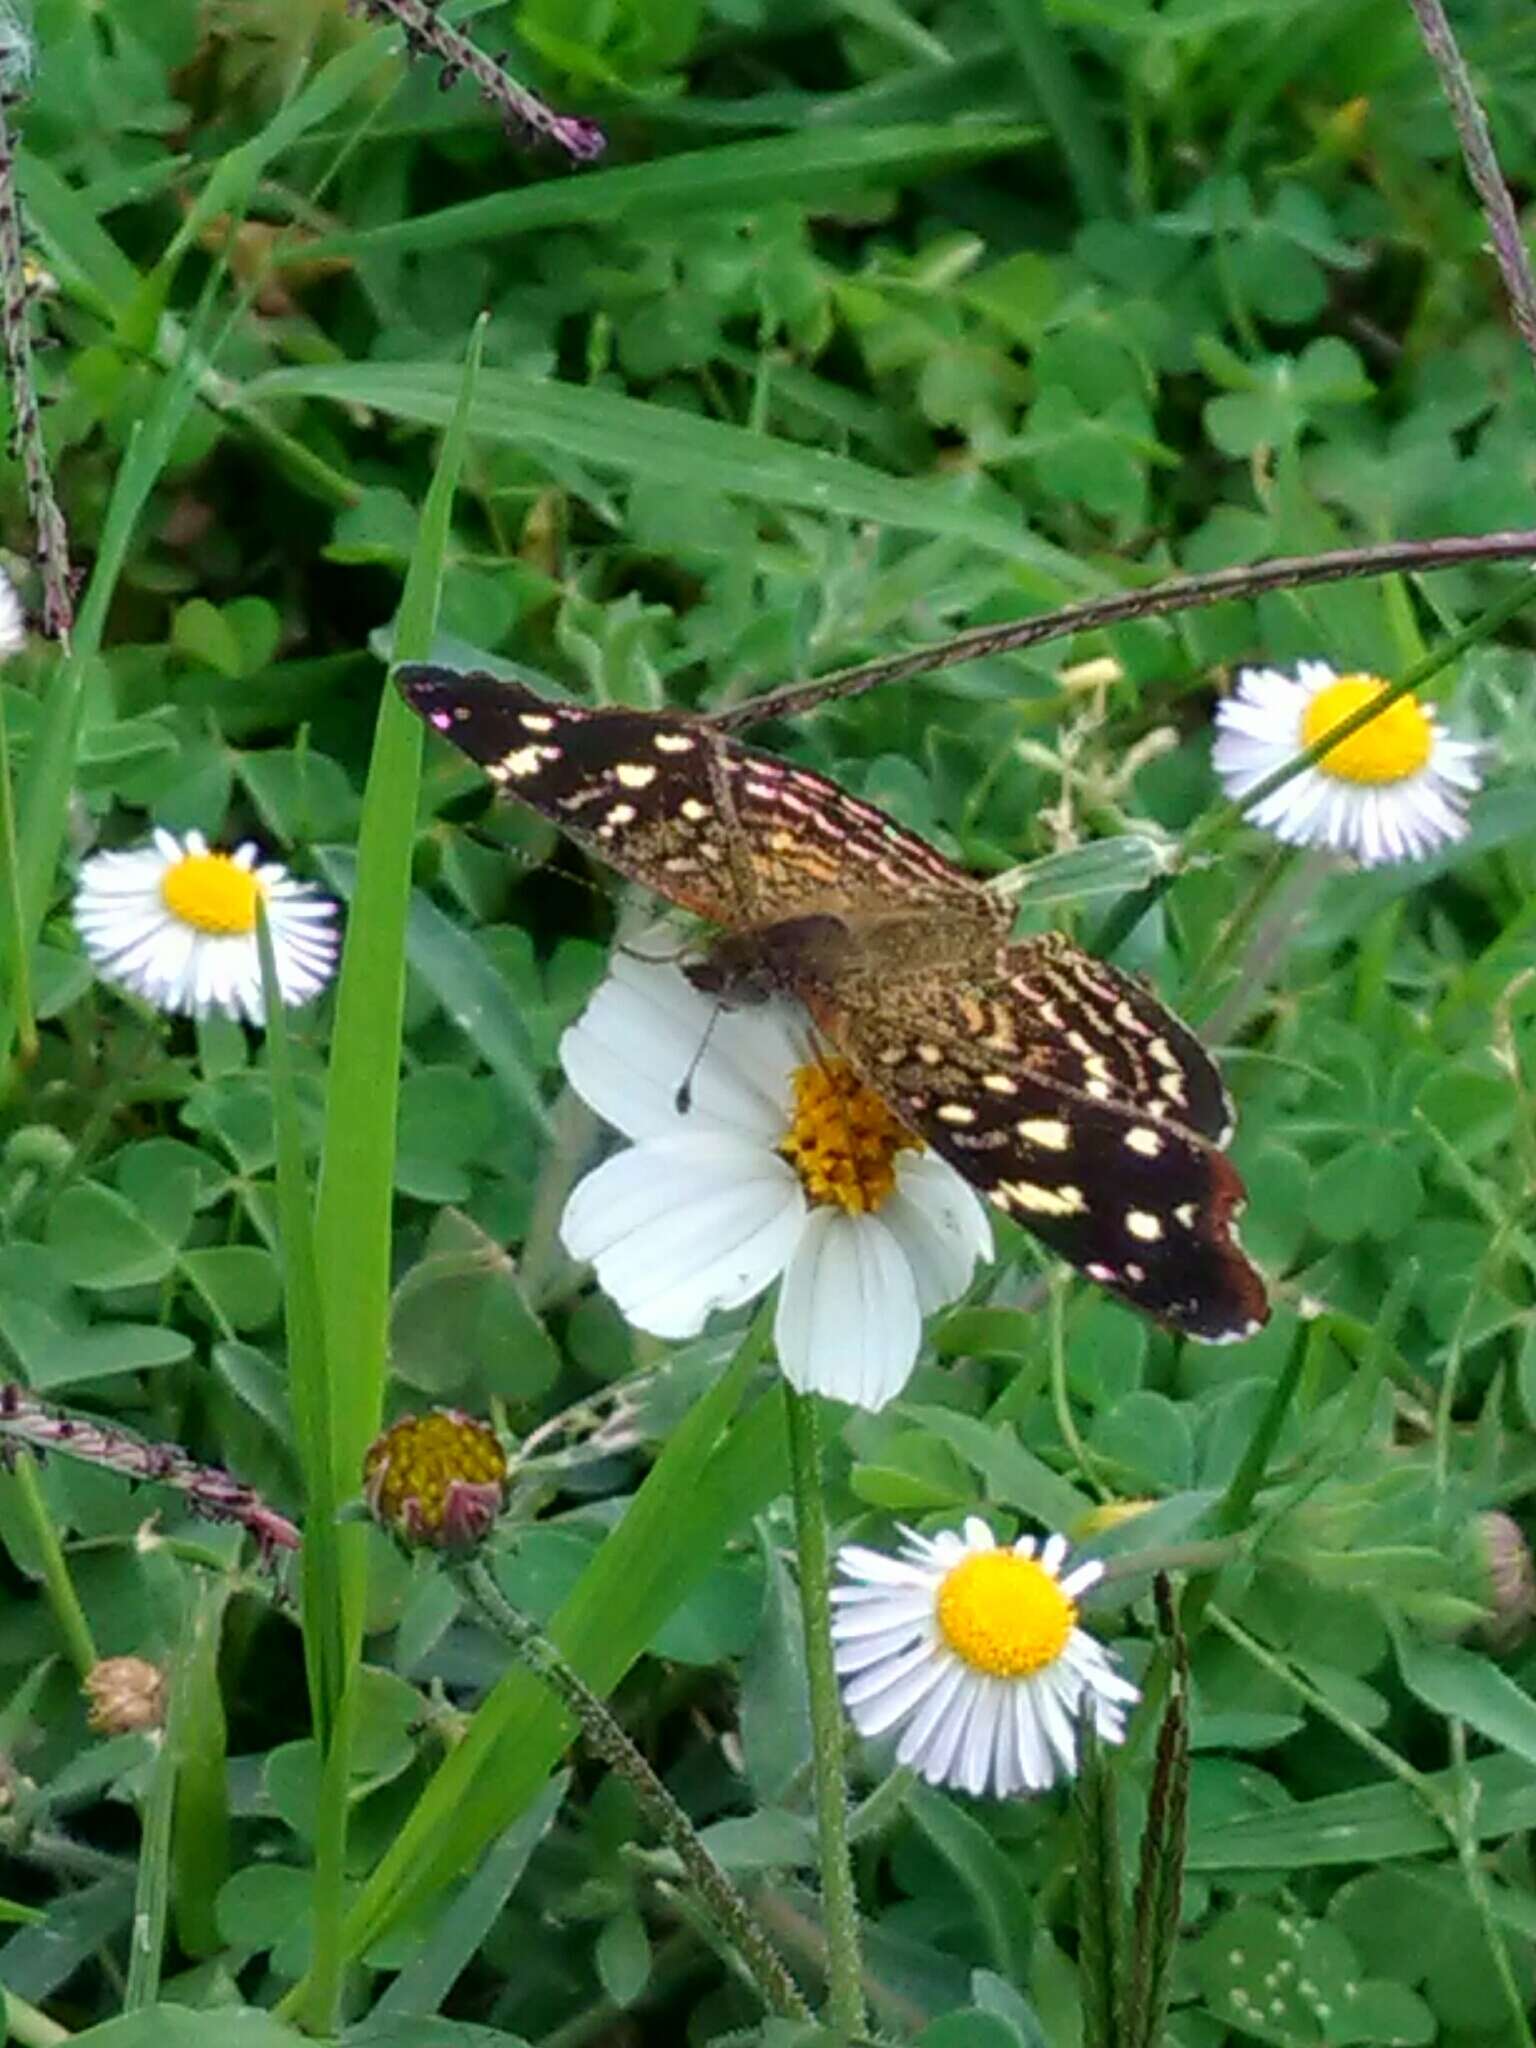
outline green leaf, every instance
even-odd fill
[[[72,1284],[85,1289],[112,1290],[156,1283],[167,1277],[176,1261],[176,1246],[158,1237],[128,1200],[97,1183],[86,1182],[65,1189],[54,1202],[48,1216],[47,1242],[67,1263]]]
[[[268,2012],[254,2009],[215,2008],[195,2011],[184,2006],[158,2005],[70,2036],[71,2048],[304,2048],[307,2037],[283,2025]]]
[[[908,1812],[936,1851],[951,1868],[969,1896],[993,1965],[1001,1975],[1014,1983],[1027,1981],[1033,1913],[1030,1895],[1016,1869],[982,1825],[951,1800],[921,1783],[910,1786],[904,1799]]]
[[[465,1215],[445,1209],[433,1224],[425,1257],[400,1281],[391,1301],[391,1349],[396,1371],[412,1384],[439,1397],[469,1398],[484,1406],[493,1398],[528,1401],[552,1386],[561,1368],[560,1356],[525,1297],[513,1259]]]
[[[594,1955],[598,1978],[608,1998],[622,2009],[632,2004],[643,1994],[650,1977],[652,1958],[650,1944],[643,1920],[632,1907],[610,1918],[599,1932]]]
[[[1309,1800],[1266,1814],[1193,1827],[1187,1861],[1189,1870],[1304,1870],[1314,1866],[1375,1863],[1442,1850],[1446,1845],[1445,1831],[1408,1787],[1392,1782]],[[1479,1840],[1495,1839],[1536,1825],[1536,1772],[1519,1756],[1496,1756],[1474,1760],[1465,1774],[1477,1793],[1471,1821]],[[1432,1775],[1428,1783],[1447,1804],[1465,1799],[1462,1773],[1449,1772]]]
[[[212,1246],[182,1253],[179,1267],[219,1317],[236,1331],[264,1328],[276,1318],[283,1296],[276,1262],[268,1251],[256,1246]]]
[[[1396,1633],[1396,1656],[1405,1683],[1413,1693],[1436,1712],[1458,1718],[1493,1743],[1536,1766],[1536,1702],[1487,1657],[1454,1645],[1415,1642],[1402,1630]]]

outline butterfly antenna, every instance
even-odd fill
[[[692,1108],[694,1078],[712,1037],[717,1022],[725,1006],[717,1000],[713,1007],[697,1048],[690,1061],[686,1074],[677,1089],[674,1099],[678,1115],[687,1115]]]

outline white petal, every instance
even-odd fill
[[[910,1375],[921,1339],[921,1319],[913,1271],[894,1238],[877,1216],[851,1216],[829,1206],[814,1208],[784,1271],[775,1325],[775,1340],[781,1366],[790,1384],[800,1392],[815,1392],[876,1412],[898,1394]]]
[[[991,1259],[993,1248],[992,1232],[985,1205],[952,1168],[932,1154],[902,1154],[898,1156],[895,1189],[880,1209],[879,1218],[897,1240],[913,1273],[921,1313],[929,1314],[957,1298],[969,1284],[977,1262]]]
[[[862,1546],[847,1543],[838,1550],[836,1563],[839,1571],[849,1577],[856,1577],[889,1585],[909,1586],[931,1583],[931,1575],[915,1570],[912,1564],[887,1553]]]
[[[802,1058],[787,1008],[777,1005],[726,1013],[696,991],[677,968],[643,963],[620,954],[581,1018],[561,1038],[560,1059],[572,1086],[604,1120],[632,1139],[694,1131],[723,1130],[774,1145],[787,1130],[792,1105],[790,1077]],[[688,1112],[677,1109],[678,1090],[692,1071]]]
[[[572,1257],[592,1262],[600,1282],[629,1322],[660,1337],[697,1335],[712,1309],[736,1307],[764,1290],[783,1267],[804,1227],[805,1198],[793,1170],[773,1153],[724,1135],[656,1139],[618,1153],[581,1180],[569,1199],[561,1223],[561,1238]]]
[[[951,1724],[958,1718],[962,1725],[970,1698],[971,1674],[959,1660],[952,1658],[940,1667],[935,1684],[916,1710],[902,1735],[897,1752],[898,1761],[918,1769],[934,1783],[943,1777],[942,1769],[936,1776],[929,1768],[929,1754],[937,1740],[942,1743],[945,1759],[952,1753],[959,1729],[951,1730]]]

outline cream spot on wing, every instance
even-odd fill
[[[691,796],[684,799],[679,807],[682,817],[691,822],[699,822],[710,815],[710,806],[700,799]]]
[[[1065,1217],[1084,1213],[1087,1205],[1080,1188],[1069,1184],[1053,1189],[1030,1182],[1016,1180],[999,1183],[999,1190],[1010,1197],[1010,1203],[1027,1212],[1046,1216]]]
[[[1174,1103],[1183,1106],[1187,1104],[1187,1098],[1181,1075],[1176,1070],[1163,1073],[1159,1083],[1160,1090],[1171,1098]]]
[[[1159,1218],[1149,1212],[1138,1210],[1128,1210],[1125,1217],[1126,1227],[1130,1234],[1144,1242],[1156,1242],[1163,1237],[1163,1228]]]
[[[943,1061],[943,1050],[937,1045],[927,1042],[919,1042],[914,1049],[917,1057],[924,1065],[935,1066]]]
[[[1173,1212],[1176,1220],[1186,1229],[1194,1229],[1198,1213],[1196,1202],[1186,1202],[1177,1206]]]
[[[631,823],[638,814],[635,806],[624,801],[613,805],[607,813],[600,830],[608,831]]]
[[[491,772],[521,779],[539,772],[544,750],[535,745],[530,745],[524,748],[510,752],[497,763]]]
[[[526,730],[536,733],[546,733],[554,729],[556,721],[552,716],[542,713],[523,712],[519,714],[519,722]]]
[[[1125,1146],[1130,1149],[1147,1157],[1157,1157],[1163,1149],[1163,1140],[1157,1132],[1145,1126],[1138,1126],[1127,1132],[1124,1139]]]
[[[696,743],[693,737],[679,733],[659,732],[653,735],[653,744],[657,751],[670,754],[680,754],[692,751]]]
[[[956,1102],[949,1102],[940,1105],[936,1112],[938,1119],[948,1124],[966,1126],[974,1124],[977,1119],[976,1111],[967,1105]]]
[[[654,782],[659,772],[654,765],[623,762],[617,765],[614,772],[616,780],[626,789],[642,790]]]
[[[1028,1143],[1048,1150],[1065,1151],[1071,1144],[1071,1132],[1067,1123],[1059,1119],[1038,1118],[1020,1120],[1015,1126],[1017,1134]]]
[[[1099,1077],[1092,1077],[1085,1082],[1083,1092],[1092,1099],[1103,1100],[1111,1098],[1113,1091],[1111,1084]]]
[[[992,1093],[1009,1097],[1016,1095],[1018,1091],[1017,1084],[1006,1074],[995,1073],[981,1076],[981,1085]]]

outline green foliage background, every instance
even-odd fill
[[[123,558],[71,677],[39,643],[0,682],[25,819],[55,729],[72,738],[64,855],[23,837],[48,905],[32,967],[41,1043],[0,1106],[0,1360],[35,1392],[192,1447],[303,1517],[318,1467],[290,1400],[270,1049],[231,1024],[173,1025],[93,984],[67,918],[73,864],[160,826],[259,841],[348,899],[389,650],[504,661],[597,702],[723,707],[788,678],[1162,575],[1359,542],[1532,524],[1536,375],[1513,334],[1432,71],[1401,0],[843,0],[538,0],[447,14],[611,136],[595,167],[519,153],[471,91],[326,0],[39,0],[19,177],[47,286],[46,433],[79,560]],[[1195,1643],[1191,1861],[1169,2036],[1182,2047],[1517,2040],[1536,1976],[1536,1665],[1517,1624],[1488,1639],[1484,1510],[1525,1518],[1536,1481],[1535,1043],[1536,727],[1529,628],[1518,624],[1448,678],[1443,714],[1490,744],[1470,837],[1432,861],[1362,876],[1244,838],[1180,882],[1122,955],[1215,1039],[1239,1103],[1246,1243],[1274,1280],[1274,1320],[1241,1348],[1183,1347],[1082,1286],[1060,1287],[1011,1229],[970,1300],[938,1320],[906,1398],[882,1416],[828,1415],[835,1526],[883,1542],[896,1519],[1088,1528],[1097,1501],[1156,1503],[1095,1537],[1117,1572],[1095,1619],[1145,1673],[1154,1567],[1216,1572]],[[520,1435],[563,1416],[516,1492],[527,1529],[499,1565],[509,1595],[603,1659],[621,1714],[811,1977],[815,1945],[801,1672],[775,1409],[758,1398],[718,1443],[698,1417],[741,1328],[669,1349],[631,1332],[561,1252],[553,1226],[595,1134],[560,1082],[555,1045],[602,973],[613,913],[572,854],[434,746],[412,838],[410,769],[387,715],[396,780],[373,815],[412,874],[390,1269],[387,1411],[439,1402],[494,1412]],[[162,1877],[174,1934],[164,1995],[186,2005],[271,2004],[311,1961],[318,1774],[293,1611],[177,1498],[58,1461],[1,1481],[0,1735],[15,1763],[6,1890],[50,1917],[0,1940],[0,1984],[79,2030],[116,2013],[152,1759],[141,1737],[91,1737],[44,1572],[55,1530],[95,1649],[176,1658],[186,1699]],[[366,1629],[346,1858],[349,2041],[703,2042],[756,2023],[615,1782],[590,1766],[530,1808],[561,1733],[515,1683],[460,1749],[461,1716],[506,1661],[445,1587],[355,1528],[337,1537],[337,1593]],[[843,781],[984,872],[1134,829],[1175,839],[1211,806],[1210,711],[1233,665],[1310,656],[1396,675],[1525,573],[1493,567],[1238,602],[918,680],[756,736]],[[855,1830],[875,2021],[930,2048],[1036,2048],[1080,2039],[1070,1826],[1060,1797],[999,1807],[914,1790],[866,1753]],[[1516,196],[1536,188],[1536,34],[1526,0],[1463,0],[1453,15]],[[330,1147],[319,1224],[329,1367],[351,1391],[332,1443],[366,1442],[378,1397],[367,1280],[346,1247],[347,1162]],[[315,1167],[336,1009],[330,998],[290,1022],[298,1128]],[[479,312],[488,311],[451,515],[423,512]],[[1258,1497],[1230,1527],[1230,1489],[1285,1362],[1300,1373]],[[174,2043],[181,2022],[147,2011],[88,2032],[103,2044]],[[277,2020],[202,2017],[198,2042],[288,2039]],[[678,1490],[620,1515],[665,1443]],[[1115,899],[1110,891],[1035,915],[1089,933]],[[1121,1793],[1133,1822],[1149,1763],[1144,1734],[1126,1752]],[[4,542],[28,553],[15,465],[4,473]],[[370,1078],[356,1039],[343,1072],[364,1126]]]

